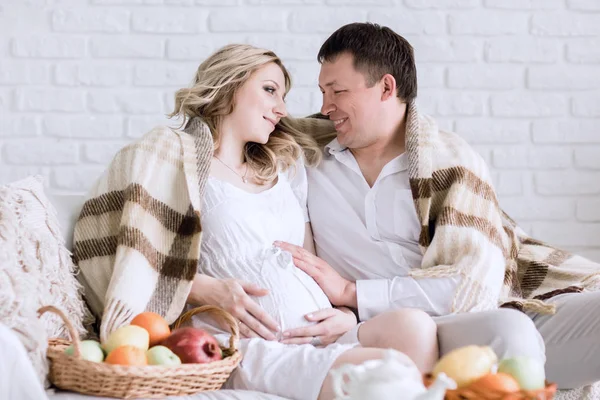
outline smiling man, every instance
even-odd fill
[[[323,97],[321,113],[333,122],[338,136],[324,146],[324,161],[315,169],[309,169],[308,205],[318,257],[292,247],[286,248],[294,254],[296,265],[317,280],[334,305],[355,307],[361,322],[400,308],[418,308],[436,319],[441,356],[454,348],[470,344],[491,345],[500,357],[543,354],[545,341],[548,378],[564,388],[576,387],[600,380],[600,318],[599,265],[527,237],[501,209],[485,161],[457,134],[441,131],[433,119],[419,113],[414,102],[417,95],[417,75],[412,46],[389,28],[367,23],[353,23],[338,29],[323,44],[317,57],[321,65],[319,84]],[[525,312],[498,307],[502,304]]]

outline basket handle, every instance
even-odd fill
[[[230,329],[232,334],[229,341],[229,348],[226,350],[232,355],[236,350],[236,345],[239,339],[239,325],[232,315],[226,311],[216,306],[210,305],[205,305],[190,310],[181,315],[174,323],[173,326],[175,329],[180,327],[184,323],[188,322],[194,315],[207,312],[207,313],[215,315],[222,318],[226,322]]]
[[[47,305],[49,306],[44,306],[38,309],[37,313],[39,319],[45,312],[51,312],[58,315],[63,321],[69,333],[74,349],[74,355],[76,358],[80,358],[81,352],[80,339],[79,334],[67,317],[62,310],[52,305]]]

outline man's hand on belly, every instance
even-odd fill
[[[355,283],[344,278],[325,261],[301,247],[285,242],[276,241],[274,244],[282,249],[291,253],[296,266],[314,279],[327,296],[333,305],[357,308],[356,287]]]

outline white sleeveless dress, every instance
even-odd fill
[[[305,223],[309,220],[306,206],[307,190],[306,170],[300,161],[294,169],[279,174],[276,185],[260,193],[251,193],[228,183],[209,176],[204,196],[201,221],[203,232],[201,255],[198,272],[217,278],[234,278],[253,283],[270,291],[268,295],[253,299],[278,322],[282,332],[289,329],[312,324],[305,319],[306,314],[332,306],[322,290],[312,278],[294,265],[291,254],[273,246],[274,240],[284,241],[300,246],[304,245]],[[269,341],[262,339],[241,339],[239,346],[244,356],[240,366],[232,375],[225,386],[229,388],[261,391],[292,399],[316,399],[330,366],[341,353],[357,345],[345,338],[344,342],[349,344],[333,344],[323,348],[316,348],[311,345],[285,345],[276,341]],[[214,321],[206,316],[194,316],[193,325],[210,331],[222,342],[227,342],[229,335],[220,329]]]

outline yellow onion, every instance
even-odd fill
[[[483,376],[491,372],[492,367],[498,362],[497,357],[493,350],[487,346],[476,346],[472,345],[456,349],[448,353],[439,360],[433,371],[434,377],[443,372],[457,383],[458,388],[466,386]]]

